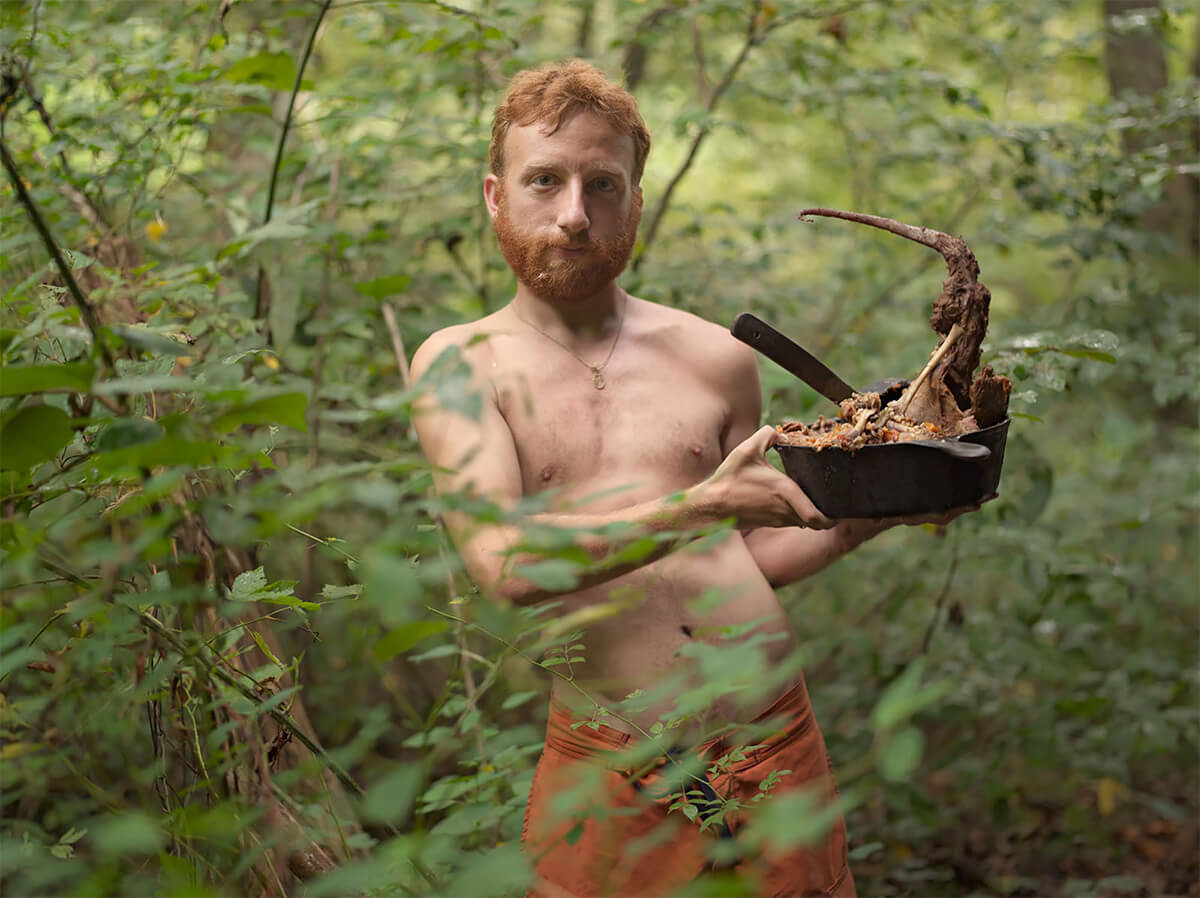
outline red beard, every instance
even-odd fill
[[[566,301],[583,299],[596,293],[618,277],[626,266],[631,256],[641,215],[641,203],[635,200],[628,217],[616,238],[610,241],[589,241],[583,244],[574,243],[564,234],[555,238],[531,236],[516,227],[507,214],[507,204],[501,192],[494,224],[501,251],[519,281],[540,297],[551,300]],[[567,258],[553,250],[568,246],[578,246],[585,251]]]

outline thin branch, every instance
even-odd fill
[[[304,73],[326,13],[332,4],[332,0],[325,0],[314,23],[297,68],[296,78],[288,101],[284,119],[276,147],[276,151],[271,173],[263,225],[269,223],[272,216],[274,200],[287,136],[294,111],[296,99],[301,87]],[[266,314],[263,285],[264,279],[264,269],[260,264],[256,300],[256,317],[263,318]]]
[[[934,630],[941,615],[942,609],[955,575],[959,560],[957,540],[952,542],[952,557],[943,584],[935,601],[934,614],[928,625],[922,640],[921,646],[918,654],[925,654],[929,647]]]
[[[111,231],[112,227],[98,207],[78,184],[79,179],[70,165],[64,149],[60,148],[57,155],[66,183],[62,188],[68,197],[79,207],[80,212],[96,230]],[[27,96],[49,133],[54,137],[58,133],[48,112],[34,86],[26,61],[17,57],[15,63],[20,72]]]
[[[839,6],[821,9],[801,8],[772,20],[764,30],[769,33],[779,29],[799,20],[819,20],[841,15],[876,1],[874,0],[852,0]]]
[[[92,335],[95,349],[110,372],[116,371],[115,361],[102,335],[102,327],[95,310],[85,297],[70,268],[65,261],[44,220],[26,189],[21,176],[3,138],[0,133],[0,158],[20,202],[30,217],[44,245],[54,261],[85,324]]]
[[[683,6],[677,0],[673,0],[665,5],[651,11],[641,18],[635,27],[633,35],[628,42],[626,52],[620,67],[626,80],[626,88],[632,93],[636,90],[645,74],[647,49],[641,38],[658,27],[664,19],[681,11]]]
[[[902,289],[914,281],[939,261],[935,256],[926,255],[908,271],[898,275],[885,286],[841,327],[835,329],[834,324],[844,304],[836,303],[830,307],[828,316],[814,328],[813,332],[822,335],[818,342],[819,352],[826,352],[847,333],[855,329],[864,320],[887,306]],[[959,207],[950,216],[947,231],[956,233],[962,221],[973,208],[982,193],[976,189],[962,201]]]
[[[365,796],[364,791],[342,767],[331,757],[288,716],[272,707],[268,712],[277,723],[286,729],[331,771],[346,788],[361,798]],[[190,656],[209,673],[227,685],[237,690],[254,704],[259,704],[263,698],[218,666],[198,653]],[[189,656],[188,646],[168,628],[148,613],[141,611],[139,615],[142,625],[166,641],[183,656]]]
[[[667,186],[653,214],[640,250],[632,264],[632,269],[637,272],[656,235],[663,216],[667,209],[674,191],[692,165],[702,142],[711,131],[711,125],[706,123],[700,127],[693,139],[685,159]],[[754,46],[761,42],[765,33],[759,31],[759,20],[762,0],[755,0],[747,27],[745,41],[738,55],[725,72],[720,82],[713,91],[704,109],[710,116],[722,96],[729,87]]]

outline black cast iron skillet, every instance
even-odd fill
[[[775,445],[787,474],[798,483],[822,513],[832,518],[859,517],[884,517],[935,512],[977,503],[997,491],[1009,423],[1008,418],[997,424],[953,439],[912,441],[866,446],[853,452],[836,448],[819,450],[806,446]],[[744,313],[736,317],[731,328],[732,334],[810,385],[833,403],[849,397],[855,390],[807,351],[750,313]],[[908,382],[893,379],[866,386],[862,392],[879,392],[884,404],[898,397]]]

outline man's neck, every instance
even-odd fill
[[[513,312],[525,323],[556,338],[569,338],[582,342],[609,338],[621,316],[629,297],[613,281],[590,296],[567,299],[552,299],[534,294],[525,284],[520,284],[511,305]]]

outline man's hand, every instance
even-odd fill
[[[867,538],[896,526],[918,526],[929,524],[945,526],[962,515],[978,511],[984,503],[997,499],[998,493],[993,493],[979,503],[938,512],[897,516],[885,518],[854,520],[853,524],[860,525],[867,530],[874,530]]]
[[[775,442],[778,435],[774,428],[768,425],[761,428],[733,449],[714,473],[699,486],[701,501],[714,503],[721,516],[735,516],[740,528],[801,526],[813,529],[829,529],[835,522],[824,516],[795,482],[772,466],[765,458],[765,453]]]

